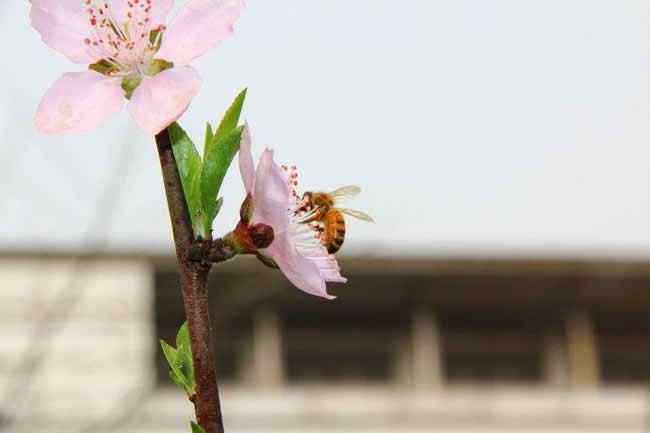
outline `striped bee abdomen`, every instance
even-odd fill
[[[326,231],[326,244],[328,253],[333,254],[337,252],[342,247],[345,236],[345,221],[342,213],[335,209],[329,209],[326,214],[324,220]]]

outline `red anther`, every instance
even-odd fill
[[[297,181],[293,181],[292,183],[295,187],[296,185],[297,187],[298,183]]]
[[[97,22],[97,19],[95,17],[91,17],[90,22],[92,26],[95,26]]]
[[[295,197],[297,195],[296,191],[292,191],[292,195]]]
[[[297,171],[297,166],[296,165],[292,165],[291,168],[291,169],[295,171],[296,169]]]
[[[132,17],[132,13],[129,11],[127,14],[128,18],[131,19]]]
[[[282,170],[287,171],[288,167],[285,165],[281,165]]]
[[[85,38],[84,41],[85,44],[88,45],[92,42],[91,41],[89,38]]]

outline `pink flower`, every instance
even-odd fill
[[[232,33],[232,26],[244,5],[242,0],[189,0],[168,27],[163,24],[175,0],[31,0],[31,18],[33,26],[39,31],[44,42],[76,63],[93,65],[91,70],[63,74],[46,93],[37,111],[36,125],[41,131],[49,133],[64,133],[92,129],[120,109],[125,97],[130,98],[128,110],[146,133],[156,134],[180,117],[200,88],[201,82],[198,74],[188,63],[213,48]]]
[[[314,212],[305,213],[300,211],[302,204],[300,199],[293,187],[294,178],[289,178],[286,174],[273,160],[273,150],[267,148],[262,154],[255,169],[251,152],[251,142],[249,128],[246,124],[241,140],[239,155],[239,168],[246,192],[253,195],[254,211],[250,224],[252,226],[259,223],[266,224],[273,228],[275,237],[271,245],[259,252],[271,257],[286,276],[296,287],[308,293],[326,298],[333,299],[326,291],[326,282],[347,282],[340,274],[338,263],[334,257],[328,254],[326,249],[320,240],[320,234],[311,224],[307,224]]]

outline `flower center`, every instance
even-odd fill
[[[323,222],[319,220],[321,210],[316,207],[310,208],[308,205],[308,199],[298,193],[296,189],[298,185],[298,171],[295,165],[289,167],[283,164],[281,168],[287,175],[287,182],[291,192],[290,202],[288,209],[289,224],[288,233],[294,245],[304,250],[313,250],[320,253],[326,244],[326,240],[324,234],[325,230],[325,226]]]
[[[160,46],[161,38],[165,28],[163,24],[153,24],[151,17],[154,0],[135,0],[125,1],[124,5],[126,16],[110,7],[109,1],[83,0],[86,4],[91,30],[90,36],[84,39],[84,43],[93,49],[106,67],[102,72],[107,75],[125,76],[131,73],[148,74],[148,68]],[[117,18],[127,19],[121,23]]]

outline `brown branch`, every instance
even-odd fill
[[[196,391],[195,410],[198,423],[207,433],[223,433],[224,431],[211,346],[211,333],[209,321],[207,283],[210,264],[203,262],[190,261],[188,255],[189,251],[193,244],[193,237],[190,218],[176,162],[174,158],[168,132],[166,128],[155,137],[160,160],[164,184],[172,227],[187,319],[189,328],[196,383]]]

